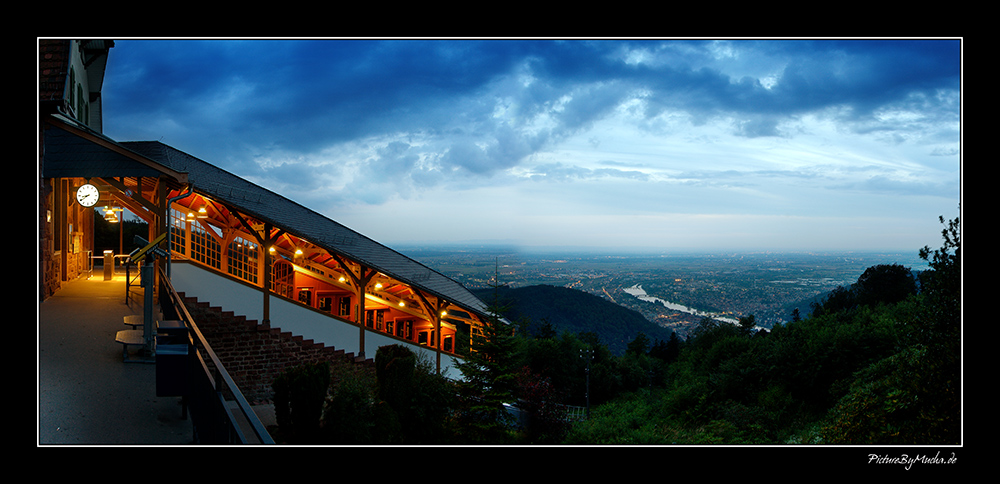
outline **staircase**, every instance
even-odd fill
[[[275,377],[287,368],[326,361],[334,364],[356,364],[374,368],[374,360],[357,357],[353,354],[309,340],[256,321],[198,300],[179,293],[187,308],[200,330],[247,400],[252,404],[267,403],[273,399],[272,383]]]

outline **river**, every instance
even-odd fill
[[[709,313],[701,311],[676,303],[670,302],[654,296],[649,296],[644,290],[640,284],[637,284],[628,288],[623,288],[623,291],[643,301],[659,303],[672,310],[687,313],[698,316],[709,317],[716,320],[736,324],[740,323],[737,319],[731,318],[720,317],[713,313]]]

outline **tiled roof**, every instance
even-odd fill
[[[199,159],[159,142],[120,142],[121,145],[175,171],[187,173],[189,181],[198,192],[220,200],[261,221],[266,222],[303,238],[333,253],[338,253],[399,280],[481,315],[487,314],[486,305],[461,284],[343,225],[277,194]]]

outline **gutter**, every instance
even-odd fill
[[[165,227],[167,235],[166,242],[167,240],[166,274],[168,278],[171,276],[171,262],[172,252],[171,248],[172,240],[172,236],[170,210],[171,205],[178,200],[188,197],[193,193],[193,184],[189,184],[186,192],[182,193],[175,197],[169,199],[167,204],[166,227]]]

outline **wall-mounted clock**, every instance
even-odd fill
[[[78,188],[76,195],[77,200],[82,206],[89,207],[96,205],[100,197],[100,193],[98,188],[92,184],[87,183]]]

